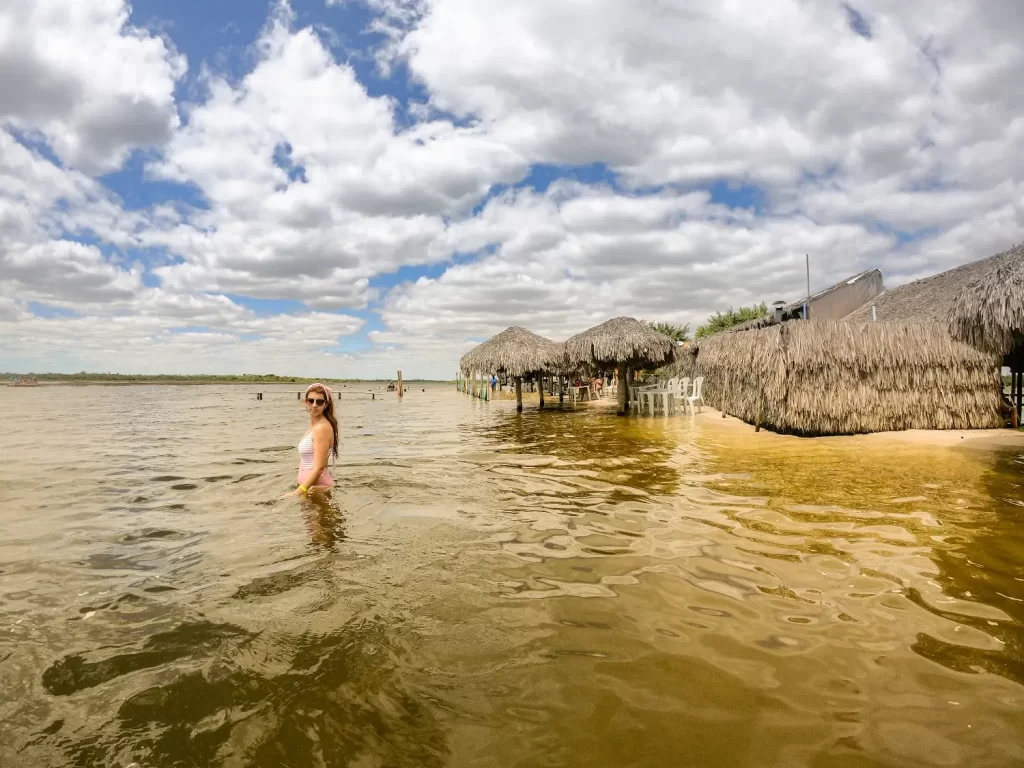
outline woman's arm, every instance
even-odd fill
[[[314,448],[313,467],[300,483],[308,488],[313,487],[327,467],[333,432],[329,424],[322,423],[317,425],[312,434]]]

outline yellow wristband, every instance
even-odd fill
[[[306,494],[308,493],[308,489],[305,485],[301,484],[299,484],[298,489],[301,493]]]

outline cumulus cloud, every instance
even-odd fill
[[[144,365],[252,370],[255,364],[335,375],[451,375],[459,355],[477,340],[516,322],[558,339],[620,313],[691,324],[724,307],[802,295],[805,253],[811,254],[813,288],[820,288],[861,269],[880,265],[890,285],[994,253],[1024,239],[1024,19],[1015,0],[857,0],[811,3],[794,0],[551,3],[544,0],[367,0],[380,80],[372,94],[321,22],[299,25],[287,2],[277,1],[253,45],[247,73],[219,73],[211,62],[193,68],[187,104],[173,101],[186,65],[171,41],[131,26],[122,0],[0,2],[0,62],[34,87],[0,86],[0,335],[40,339],[39,354],[103,366],[112,339],[121,333]],[[172,198],[131,212],[93,174],[118,166],[133,147],[152,147],[146,178],[187,185],[201,197],[200,208]],[[256,316],[243,298],[301,301],[309,310]],[[344,340],[365,327],[355,313],[378,318],[359,353],[343,354]],[[26,309],[29,300],[77,310],[83,317],[38,318]],[[125,255],[133,248],[166,254],[148,267]],[[408,103],[407,72],[424,101]],[[40,137],[60,162],[29,146]]]
[[[712,203],[706,193],[664,193],[654,196],[627,196],[607,188],[556,185],[543,194],[523,190],[492,200],[478,216],[449,230],[451,249],[498,247],[490,256],[452,267],[436,280],[423,279],[392,291],[382,315],[390,327],[406,333],[425,332],[453,338],[468,328],[487,336],[511,324],[524,325],[553,338],[563,338],[611,316],[622,314],[694,324],[720,308],[801,295],[805,281],[805,253],[829,254],[828,262],[816,265],[819,280],[852,274],[875,264],[893,245],[892,239],[857,225],[820,225],[804,217],[763,218]]]
[[[391,98],[369,96],[349,65],[338,62],[313,28],[293,29],[294,18],[287,5],[279,4],[257,43],[258,63],[238,84],[213,75],[208,78],[206,99],[188,109],[188,124],[177,133],[151,171],[159,177],[196,184],[211,207],[180,226],[149,235],[150,243],[163,245],[184,256],[186,263],[161,270],[165,285],[187,291],[203,286],[261,297],[298,298],[320,307],[363,306],[374,296],[368,286],[370,277],[407,265],[435,261],[448,255],[431,246],[444,232],[443,215],[467,210],[496,182],[518,178],[527,170],[525,160],[478,128],[459,128],[446,121],[426,122],[399,134]]]
[[[1,0],[0,5],[0,109],[0,123],[43,135],[62,162],[92,174],[117,169],[132,148],[157,146],[169,139],[179,122],[173,96],[175,82],[186,72],[186,62],[165,39],[128,25],[129,7],[125,0]]]

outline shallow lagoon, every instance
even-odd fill
[[[513,401],[474,401],[446,386],[415,387],[402,403],[373,384],[340,389],[343,449],[334,499],[321,505],[278,499],[292,482],[305,416],[293,388],[241,386],[64,387],[0,390],[5,455],[0,469],[0,764],[6,766],[657,766],[1012,766],[1024,762],[1024,450],[967,450],[855,439],[802,440],[748,432],[711,419],[620,419],[601,407],[515,413]],[[61,430],[39,428],[55,409]]]

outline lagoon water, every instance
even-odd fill
[[[835,439],[809,441],[750,432],[708,419],[622,419],[596,407],[516,414],[512,402],[481,403],[444,386],[415,387],[402,403],[366,384],[339,389],[343,444],[334,498],[325,505],[280,498],[294,480],[297,442],[307,422],[295,389],[254,385],[0,388],[0,762],[1,766],[581,766],[1024,766],[1024,460],[1019,451],[978,451]]]

